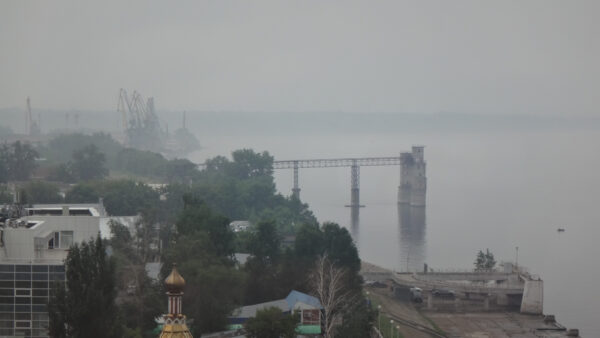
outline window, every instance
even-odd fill
[[[20,297],[27,297],[31,296],[31,289],[15,289],[15,296]]]
[[[31,322],[29,321],[15,321],[15,327],[18,328],[30,328],[31,326]]]
[[[60,234],[61,240],[60,244],[60,248],[65,249],[69,249],[70,247],[73,243],[73,231],[61,231]]]
[[[304,309],[306,310],[302,310],[302,324],[307,325],[319,325],[320,323],[320,313],[318,309],[316,310],[312,310]]]
[[[55,249],[59,248],[64,249],[69,249],[70,247],[73,243],[73,231],[61,231],[59,232],[55,232],[53,238],[51,238],[48,242],[48,249]]]

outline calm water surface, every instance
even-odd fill
[[[426,208],[401,210],[396,205],[399,167],[361,167],[361,203],[367,206],[360,210],[359,226],[352,229],[349,209],[344,207],[350,200],[350,168],[300,169],[301,199],[308,203],[320,221],[334,221],[352,230],[363,259],[396,270],[421,269],[425,262],[434,269],[472,269],[477,250],[489,248],[499,261],[515,261],[518,247],[518,262],[543,278],[545,285],[544,313],[554,314],[565,326],[579,328],[585,337],[600,337],[600,283],[600,247],[596,244],[600,234],[600,153],[600,131],[570,131],[431,133],[301,133],[245,136],[229,135],[202,135],[201,140],[205,148],[194,155],[193,160],[202,162],[205,158],[228,153],[235,149],[248,148],[267,150],[279,160],[292,159],[376,156],[393,156],[415,144],[426,145],[425,156],[427,162],[428,192]],[[292,184],[292,170],[276,171],[276,183],[280,192],[289,195]],[[564,233],[557,233],[558,226],[567,229]]]

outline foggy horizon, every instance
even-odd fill
[[[88,4],[66,1],[48,3],[7,1],[0,4],[0,40],[4,48],[0,58],[0,107],[24,107],[25,97],[31,97],[33,106],[40,109],[109,111],[115,109],[119,88],[138,91],[147,97],[155,97],[158,111],[305,112],[392,113],[433,114],[447,112],[494,115],[501,114],[579,116],[598,116],[595,97],[598,87],[600,46],[596,37],[600,31],[600,24],[594,19],[600,5],[592,1],[569,2],[549,1],[482,3],[476,1],[388,2],[367,3],[353,2],[225,2],[181,3],[140,2]]]

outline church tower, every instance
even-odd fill
[[[186,316],[182,314],[182,302],[183,290],[185,286],[185,281],[181,275],[177,271],[176,266],[173,266],[172,271],[165,281],[165,285],[167,290],[168,302],[168,314],[164,316],[164,323],[163,328],[158,338],[193,338],[186,324]]]

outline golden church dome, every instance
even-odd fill
[[[173,293],[182,293],[185,286],[185,281],[183,277],[179,274],[175,265],[174,264],[172,270],[170,274],[165,280],[165,285],[168,292]]]

